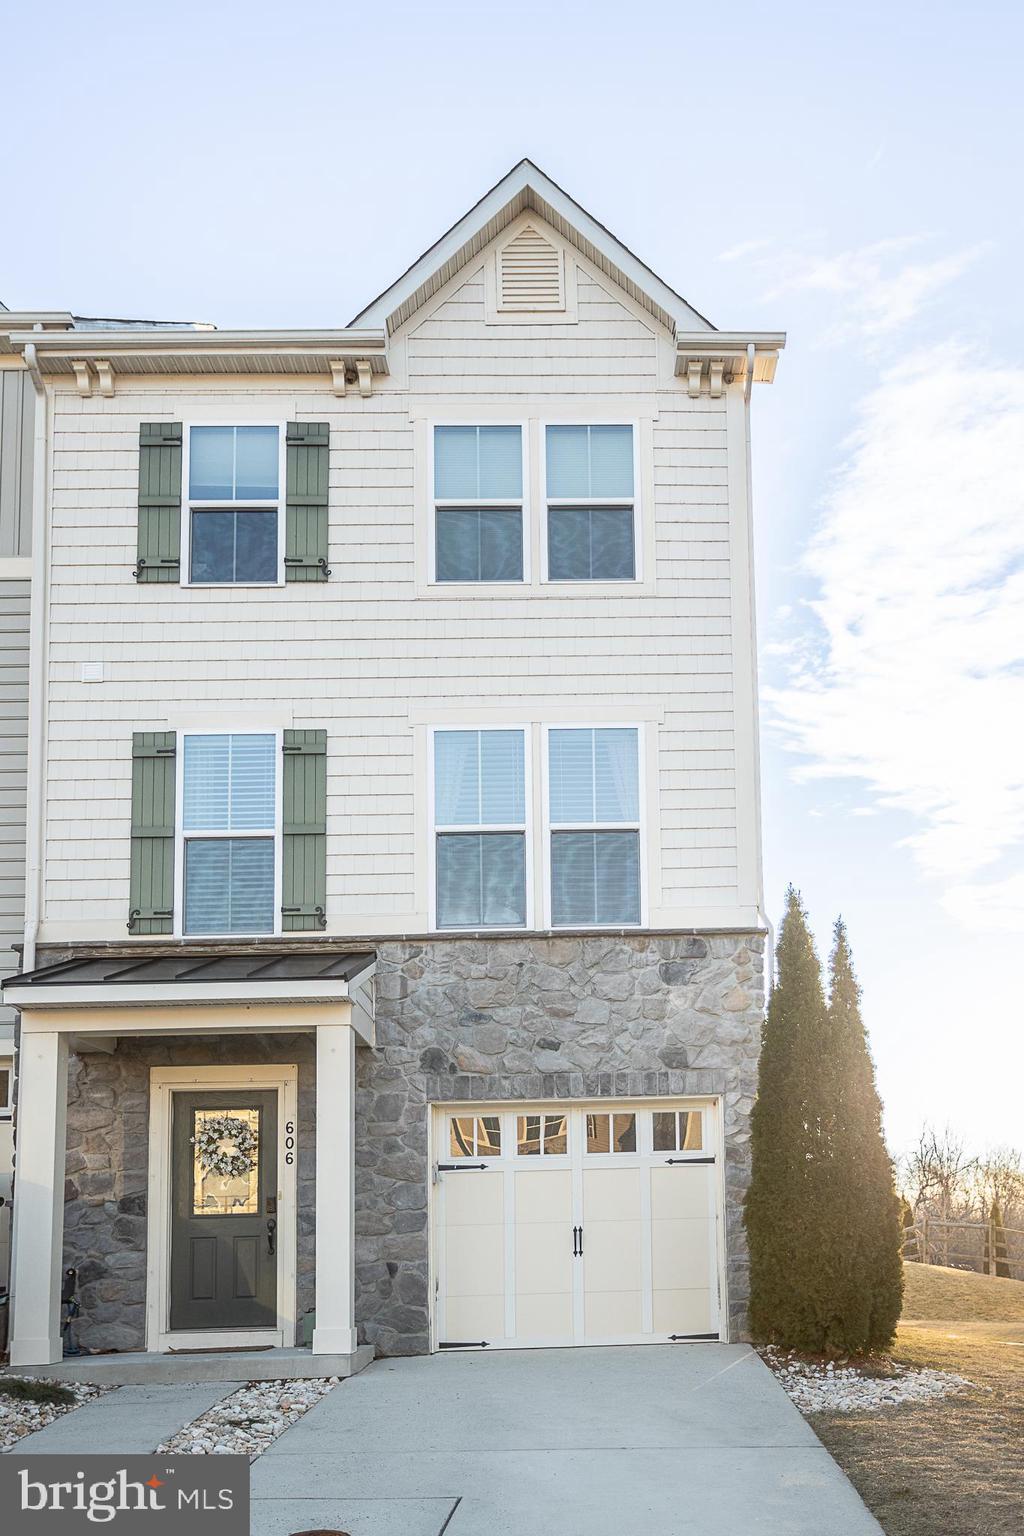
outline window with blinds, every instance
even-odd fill
[[[547,522],[547,577],[553,581],[623,581],[636,579],[635,479],[633,429],[631,425],[548,425],[545,434]]]
[[[277,828],[277,737],[273,734],[204,734],[184,735],[182,808],[183,930],[185,934],[254,934],[275,932],[275,884]]]
[[[527,920],[526,879],[526,845],[527,811],[524,731],[520,730],[439,730],[434,733],[434,808],[436,927],[442,928],[523,927]]]
[[[636,727],[554,728],[548,732],[548,783],[551,902],[551,920],[554,927],[580,927],[639,924],[641,917],[639,742]]]
[[[280,463],[280,433],[277,426],[193,426],[188,434],[189,581],[193,584],[277,584],[280,572],[279,519]]]
[[[434,574],[436,582],[522,582],[524,575],[523,530],[523,442],[521,426],[448,425],[434,428]]]

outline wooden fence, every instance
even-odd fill
[[[904,1257],[907,1261],[939,1265],[1024,1280],[1024,1229],[999,1225],[988,1220],[947,1220],[923,1215],[904,1230]]]

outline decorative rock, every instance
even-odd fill
[[[26,1435],[45,1427],[59,1417],[85,1403],[105,1394],[110,1388],[73,1382],[59,1383],[74,1395],[75,1402],[68,1405],[23,1400],[0,1395],[0,1452],[8,1450]],[[5,1371],[4,1375],[17,1375]]]
[[[251,1382],[224,1399],[157,1448],[158,1453],[181,1454],[246,1454],[252,1462],[279,1436],[339,1383],[339,1377],[282,1381]]]
[[[804,1413],[847,1413],[871,1411],[902,1403],[932,1400],[957,1393],[974,1384],[961,1376],[927,1368],[914,1368],[893,1364],[886,1370],[804,1360],[770,1346],[760,1352],[796,1406]]]

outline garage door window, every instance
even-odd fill
[[[517,1117],[517,1142],[516,1151],[519,1156],[565,1156],[568,1151],[567,1115],[562,1114],[522,1115]]]
[[[623,1113],[601,1114],[587,1114],[586,1121],[588,1154],[636,1153],[637,1149],[636,1113]]]
[[[686,1111],[655,1112],[653,1116],[653,1151],[680,1152],[699,1152],[703,1149],[702,1116],[700,1110]]]
[[[501,1152],[501,1125],[499,1116],[466,1117],[450,1117],[450,1155],[453,1159],[499,1157]]]

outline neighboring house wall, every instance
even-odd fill
[[[0,559],[29,556],[31,552],[31,534],[33,471],[33,434],[35,393],[29,375],[19,361],[16,367],[0,365]]]
[[[579,325],[484,326],[480,274],[470,276],[392,342],[392,378],[378,381],[371,399],[336,398],[324,382],[120,379],[113,399],[55,388],[44,940],[123,939],[127,919],[132,731],[222,715],[227,702],[251,722],[325,727],[328,753],[327,932],[356,936],[423,932],[428,926],[426,730],[430,723],[595,723],[586,716],[647,727],[648,927],[756,927],[759,922],[753,727],[748,690],[734,715],[734,652],[743,659],[746,570],[744,409],[738,386],[720,399],[690,399],[673,375],[674,345],[647,315],[581,270]],[[545,420],[637,420],[646,575],[635,588],[541,587],[494,593],[432,588],[426,581],[428,421],[445,414],[466,420],[527,420],[536,441]],[[331,428],[330,582],[263,590],[198,590],[134,583],[139,421],[211,421],[329,421]],[[101,662],[103,682],[82,683],[83,661]],[[539,468],[529,518],[539,523]]]

